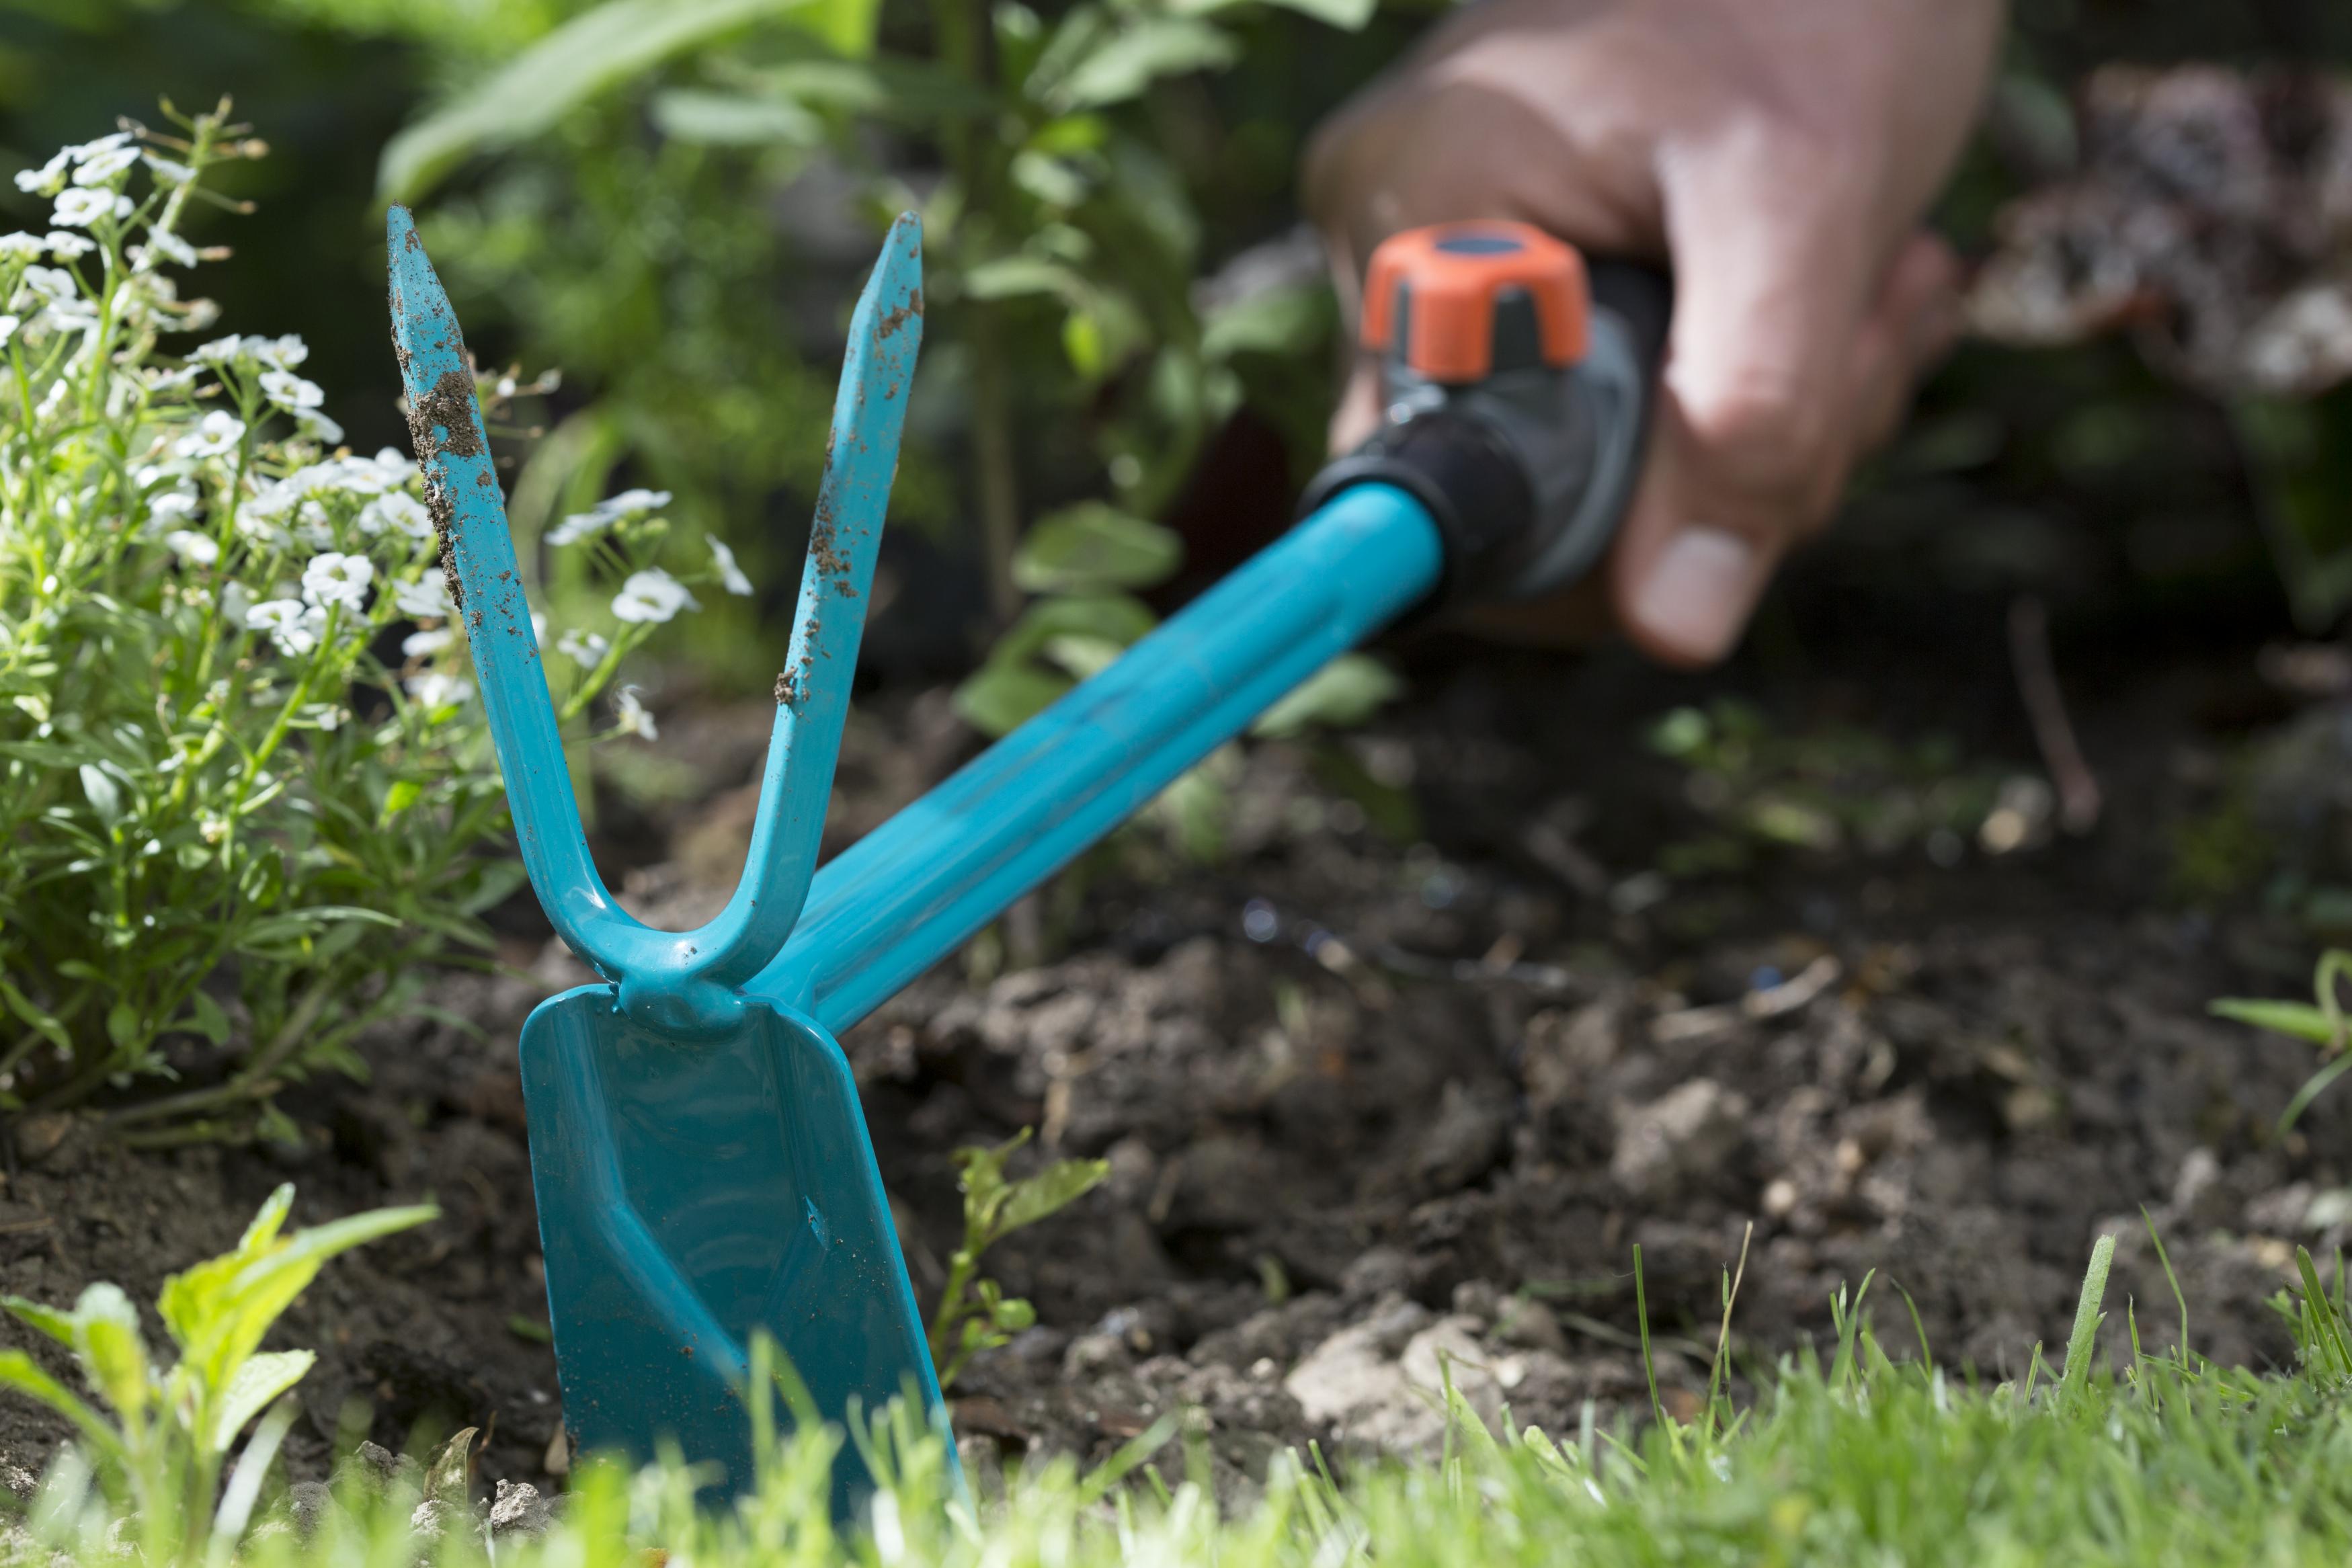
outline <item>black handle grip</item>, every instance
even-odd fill
[[[1603,258],[1584,267],[1590,301],[1586,351],[1578,361],[1554,370],[1529,354],[1506,365],[1501,353],[1478,380],[1441,380],[1419,372],[1402,351],[1401,332],[1384,361],[1385,423],[1363,446],[1323,470],[1304,500],[1310,510],[1352,484],[1375,481],[1398,485],[1423,501],[1445,538],[1446,572],[1437,598],[1451,602],[1531,599],[1564,588],[1597,564],[1612,540],[1640,478],[1672,316],[1674,288],[1666,272],[1643,264]]]

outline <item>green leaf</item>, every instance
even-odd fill
[[[1073,634],[1055,637],[1048,641],[1044,651],[1046,658],[1080,682],[1090,679],[1117,661],[1126,651],[1124,646],[1103,639]]]
[[[89,1406],[35,1364],[26,1353],[14,1350],[0,1352],[0,1386],[11,1387],[36,1399],[71,1422],[100,1456],[119,1465],[128,1461],[123,1437]]]
[[[240,1364],[252,1355],[270,1326],[332,1255],[436,1218],[438,1208],[425,1206],[369,1211],[279,1239],[278,1234],[291,1201],[291,1186],[278,1188],[234,1251],[202,1263],[166,1279],[157,1303],[183,1353],[182,1367],[206,1387],[224,1387]]]
[[[106,1019],[106,1028],[110,1040],[118,1047],[128,1049],[137,1042],[142,1032],[142,1018],[139,1009],[128,999],[117,1001],[109,1010]]]
[[[816,0],[803,21],[811,32],[839,54],[853,59],[864,59],[875,50],[881,0]]]
[[[311,1351],[298,1350],[256,1354],[235,1368],[221,1394],[213,1429],[209,1436],[212,1452],[226,1452],[245,1426],[303,1377],[317,1359]]]
[[[387,790],[380,816],[380,821],[386,824],[415,803],[423,796],[423,786],[418,780],[412,779],[401,779],[394,782]]]
[[[1013,1232],[1043,1219],[1079,1198],[1107,1179],[1110,1166],[1105,1160],[1063,1160],[1013,1185],[994,1228],[999,1236]]]
[[[121,785],[103,768],[96,765],[83,764],[78,769],[84,794],[101,822],[110,830],[121,822],[125,813]]]
[[[1010,733],[1069,691],[1074,684],[1069,678],[1039,669],[1024,660],[990,659],[955,689],[951,705],[957,715],[983,734],[997,738]]]
[[[231,1026],[226,1015],[216,1000],[200,988],[191,998],[192,1027],[215,1046],[226,1043],[231,1032]]]
[[[803,148],[817,145],[824,139],[824,126],[817,117],[800,105],[785,99],[679,89],[656,94],[650,106],[653,121],[664,134],[683,141],[711,145],[744,146],[778,145]]]
[[[1052,638],[1063,635],[1093,636],[1126,646],[1139,639],[1157,624],[1156,617],[1139,601],[1120,592],[1058,595],[1032,605],[1001,638],[991,658],[1028,659],[1038,653]]]
[[[1376,12],[1378,0],[1258,0],[1261,4],[1288,9],[1342,30],[1354,31],[1361,29]],[[1227,11],[1244,4],[1249,0],[1176,0],[1171,8],[1181,15],[1201,16]]]
[[[38,1032],[60,1051],[71,1053],[73,1042],[59,1019],[35,1005],[19,989],[4,978],[0,978],[0,999],[17,1019]],[[66,965],[60,964],[60,973],[69,972]]]
[[[105,1400],[132,1426],[142,1418],[151,1391],[152,1370],[141,1333],[136,1308],[119,1286],[100,1281],[88,1286],[79,1298],[71,1319],[74,1348],[85,1375]]]
[[[2311,1004],[2248,998],[2222,998],[2210,1002],[2210,1010],[2215,1015],[2320,1045],[2337,1044],[2340,1026],[2320,1009]]]
[[[16,1296],[0,1297],[0,1306],[23,1322],[68,1346],[75,1344],[74,1322],[70,1315],[59,1310]]]
[[[1216,362],[1242,353],[1291,354],[1316,344],[1329,334],[1334,321],[1334,301],[1328,287],[1295,286],[1263,289],[1233,302],[1213,314],[1205,323],[1201,350],[1203,358]]]
[[[1000,257],[973,267],[962,275],[961,287],[968,298],[994,299],[1048,294],[1072,298],[1083,298],[1087,287],[1076,272],[1062,263],[1030,255],[1019,254]]]
[[[1345,727],[1359,725],[1403,689],[1399,678],[1370,655],[1352,653],[1339,656],[1260,716],[1251,732],[1261,737],[1287,737],[1312,727]]]
[[[1057,112],[1108,106],[1134,99],[1157,78],[1228,66],[1238,55],[1238,46],[1224,32],[1195,17],[1162,16],[1138,20],[1087,52],[1041,96]]]
[[[1057,511],[1039,520],[1020,541],[1010,565],[1014,584],[1029,593],[1062,593],[1150,588],[1164,581],[1181,566],[1182,539],[1170,529],[1098,501],[1088,501]]]
[[[415,201],[467,156],[518,145],[548,131],[572,110],[618,85],[646,74],[673,57],[753,22],[796,14],[820,28],[844,29],[844,0],[610,0],[556,28],[482,82],[396,135],[385,147],[379,163],[379,195],[389,202]]]

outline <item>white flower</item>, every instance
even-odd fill
[[[216,364],[229,363],[247,355],[247,340],[235,333],[207,341],[197,348],[190,357],[200,361]]]
[[[194,267],[199,261],[198,254],[191,244],[180,235],[160,229],[150,232],[146,249],[166,260],[184,267]],[[147,256],[142,252],[139,259],[143,262]]]
[[[79,300],[79,290],[73,275],[63,269],[29,265],[26,269],[22,281],[25,291],[42,302],[51,304]]]
[[[163,537],[163,542],[179,559],[197,566],[211,566],[218,561],[220,551],[218,544],[207,535],[187,529],[173,530]]]
[[[730,595],[751,596],[755,590],[748,577],[740,569],[730,548],[714,536],[706,535],[723,586]]]
[[[73,174],[73,184],[89,188],[104,183],[130,168],[139,161],[139,152],[134,147],[117,145],[86,157]]]
[[[0,235],[0,256],[16,256],[28,257],[40,256],[47,247],[42,237],[23,230]]]
[[[453,706],[470,699],[474,692],[473,683],[467,679],[436,672],[425,672],[409,678],[405,683],[406,689],[420,706],[432,712]]]
[[[236,449],[245,434],[247,427],[242,421],[224,410],[215,409],[206,413],[195,430],[174,444],[173,451],[179,455],[196,458],[217,456]]]
[[[644,516],[667,505],[673,497],[669,492],[633,488],[600,502],[588,512],[567,516],[545,538],[551,547],[565,546],[591,537],[623,520]]]
[[[78,188],[67,189],[57,197],[51,218],[52,224],[68,228],[88,227],[102,218],[128,216],[132,205],[129,199],[102,189]]]
[[[368,557],[329,551],[314,557],[305,567],[302,580],[303,599],[310,604],[322,608],[339,605],[355,611],[362,609],[375,567]]]
[[[29,168],[17,172],[15,181],[19,191],[53,196],[62,186],[71,164],[80,149],[69,146],[59,150],[43,165],[37,169]]]
[[[176,184],[185,183],[194,177],[194,171],[189,166],[166,159],[151,152],[142,154],[154,178],[160,183]]]
[[[64,230],[53,230],[47,234],[42,242],[43,246],[59,260],[74,260],[98,248],[95,242],[81,235]]]
[[[416,631],[404,639],[402,645],[403,656],[413,659],[429,657],[443,652],[454,643],[454,633],[446,627]]]
[[[128,145],[132,140],[129,131],[119,131],[65,150],[77,162],[89,159],[110,151]]]
[[[193,385],[198,372],[196,366],[189,365],[174,370],[166,370],[157,367],[143,367],[140,372],[144,384],[152,392],[180,389]]]
[[[616,716],[618,732],[625,734],[633,734],[649,741],[657,739],[658,733],[654,716],[644,706],[640,697],[640,689],[634,685],[623,685],[616,695]]]
[[[383,487],[392,488],[404,485],[416,472],[415,465],[394,447],[386,446],[379,449],[373,460],[373,465]]]
[[[307,654],[317,647],[327,617],[323,610],[289,598],[280,598],[252,605],[246,612],[245,622],[249,629],[267,632],[280,652],[294,657]]]
[[[593,670],[609,652],[610,644],[607,639],[595,632],[572,629],[563,632],[557,643],[558,652],[567,656],[584,669]]]
[[[268,371],[260,377],[260,386],[266,397],[281,407],[296,411],[318,408],[324,401],[323,390],[315,383],[286,371]]]
[[[333,446],[341,443],[344,433],[339,423],[315,409],[306,409],[296,412],[297,434],[317,440],[325,445]]]
[[[682,609],[699,610],[700,606],[685,586],[667,572],[656,567],[632,573],[612,602],[612,612],[622,621],[639,623],[660,623],[669,622]]]
[[[197,496],[191,490],[179,489],[161,493],[151,499],[147,525],[150,528],[160,528],[193,517],[198,509],[199,502]]]
[[[403,492],[394,491],[381,495],[371,500],[358,514],[356,522],[361,531],[373,537],[389,530],[415,538],[429,538],[434,532],[432,521],[425,508],[412,497]]]
[[[308,356],[308,347],[299,335],[288,334],[273,340],[255,336],[245,339],[246,350],[270,369],[280,371],[290,371],[304,362]]]
[[[454,610],[444,576],[436,572],[413,582],[398,582],[394,585],[394,595],[396,605],[403,614],[420,621],[449,618]]]
[[[232,624],[241,624],[247,622],[253,601],[250,591],[241,583],[230,579],[222,585],[219,594],[219,605],[223,616]]]
[[[13,314],[0,314],[0,346],[4,346],[15,336],[22,323],[20,318]]]

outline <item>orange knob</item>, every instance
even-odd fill
[[[1390,353],[1401,333],[1403,363],[1430,381],[1447,383],[1475,382],[1497,370],[1566,366],[1582,358],[1588,343],[1589,289],[1583,259],[1573,247],[1527,224],[1499,221],[1442,225],[1404,231],[1383,241],[1370,257],[1360,334],[1366,348]]]

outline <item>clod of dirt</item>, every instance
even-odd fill
[[[1611,1173],[1628,1192],[1650,1199],[1668,1198],[1687,1187],[1702,1185],[1726,1166],[1740,1148],[1748,1105],[1747,1099],[1711,1079],[1692,1080],[1651,1103],[1621,1108],[1616,1146],[1611,1160]]]
[[[471,379],[460,369],[445,371],[431,389],[413,404],[408,414],[412,435],[420,465],[429,464],[436,455],[478,456],[485,451],[475,423],[476,391]]]
[[[1282,1384],[1309,1421],[1330,1425],[1342,1446],[1426,1458],[1443,1450],[1447,1423],[1442,1395],[1449,1380],[1455,1394],[1492,1429],[1498,1428],[1507,1395],[1493,1356],[1476,1337],[1484,1326],[1473,1316],[1458,1312],[1431,1322],[1426,1312],[1409,1302],[1391,1301],[1381,1312],[1334,1333],[1301,1361]]]
[[[497,1541],[532,1539],[545,1536],[561,1516],[562,1498],[543,1497],[532,1484],[499,1479],[488,1516],[489,1533]]]

